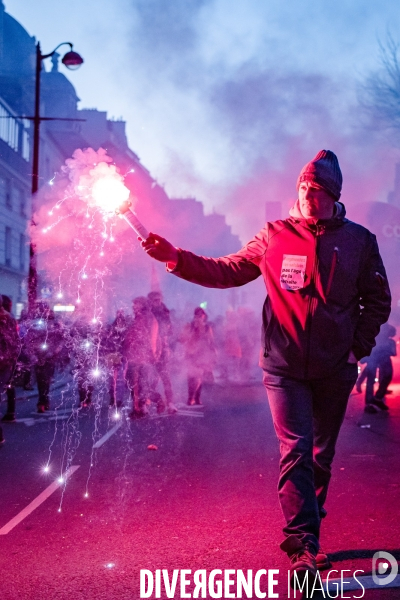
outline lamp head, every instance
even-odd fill
[[[77,53],[72,50],[70,50],[70,51],[66,53],[62,59],[62,63],[69,69],[71,70],[75,70],[79,68],[83,63],[84,61],[82,57]]]

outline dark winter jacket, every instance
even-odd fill
[[[18,333],[17,324],[15,320],[4,308],[0,307],[0,370],[7,370],[12,367],[14,367],[17,357],[20,351],[20,343]]]
[[[60,324],[53,318],[38,318],[32,320],[31,325],[24,338],[24,348],[25,352],[29,357],[32,365],[37,364],[40,366],[51,363],[55,365],[63,345],[63,332]]]
[[[138,364],[144,364],[151,365],[158,361],[161,350],[161,344],[159,334],[159,327],[156,319],[150,309],[145,309],[136,314],[134,319],[127,329],[123,346],[123,356],[129,361]]]
[[[290,212],[289,219],[267,223],[261,231],[236,254],[215,259],[200,257],[186,251],[180,250],[178,264],[172,272],[183,279],[208,287],[225,288],[243,285],[263,275],[268,295],[264,304],[261,366],[270,373],[309,379],[325,377],[345,365],[351,349],[358,359],[370,354],[381,324],[388,320],[391,298],[384,267],[379,252],[375,236],[365,228],[346,219],[344,205],[336,202],[334,215],[331,219],[308,221],[302,216],[297,202]]]

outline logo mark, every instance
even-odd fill
[[[387,585],[393,582],[398,573],[398,565],[397,561],[393,555],[384,551],[378,551],[373,555],[372,562],[372,576],[374,583],[380,586]]]

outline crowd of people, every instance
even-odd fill
[[[123,402],[123,395],[118,390],[122,384],[129,390],[132,408],[131,419],[147,416],[151,403],[155,406],[158,413],[167,412],[171,414],[177,412],[170,372],[185,367],[187,375],[187,402],[189,406],[201,405],[201,391],[204,382],[214,382],[214,372],[223,380],[247,381],[257,365],[257,349],[253,342],[258,336],[257,320],[251,310],[244,308],[228,311],[226,317],[219,316],[211,323],[204,308],[196,307],[191,322],[177,318],[176,311],[170,311],[164,303],[161,292],[152,291],[147,296],[135,297],[132,302],[132,315],[118,309],[114,320],[108,324],[92,318],[89,307],[78,309],[75,319],[67,320],[53,311],[47,302],[38,301],[32,314],[23,311],[18,322],[12,315],[12,306],[9,298],[1,295],[0,322],[1,336],[0,359],[0,391],[6,395],[7,409],[1,420],[11,422],[16,421],[16,385],[26,390],[34,390],[33,382],[37,385],[37,409],[40,414],[50,409],[50,390],[56,374],[70,373],[75,383],[79,407],[90,407],[95,389],[105,385],[109,395],[109,405],[118,409]]]

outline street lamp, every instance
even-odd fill
[[[64,42],[58,45],[51,53],[46,54],[42,54],[39,41],[36,45],[36,60],[35,83],[35,111],[33,119],[34,126],[33,141],[32,180],[32,196],[31,219],[31,225],[35,226],[34,217],[34,197],[38,190],[39,186],[39,157],[40,135],[40,124],[42,120],[76,120],[74,119],[63,119],[40,117],[40,75],[42,67],[42,61],[54,55],[58,49],[63,45],[70,45],[70,50],[62,57],[62,62],[68,69],[73,70],[77,69],[84,62],[82,57],[77,53],[73,51],[73,45],[69,42]],[[37,271],[35,246],[31,238],[30,247],[30,255],[28,281],[28,302],[29,312],[32,314],[37,296]]]

